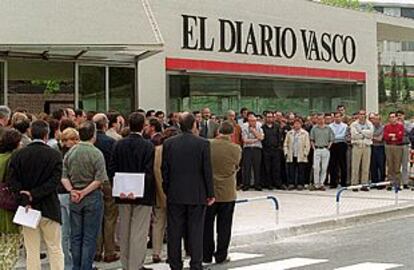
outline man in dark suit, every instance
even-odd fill
[[[35,230],[28,227],[23,227],[22,231],[27,254],[26,263],[28,269],[40,269],[41,265],[40,258],[40,252],[41,238],[45,240],[48,252],[50,265],[50,269],[64,270],[64,258],[61,243],[61,218],[60,205],[57,193],[57,187],[60,182],[62,174],[62,157],[60,153],[47,145],[49,130],[49,126],[45,121],[39,120],[31,123],[31,133],[33,138],[33,142],[13,155],[10,162],[9,175],[11,189],[19,194],[18,201],[21,206],[30,207],[41,212],[42,217],[38,226]]]
[[[155,202],[155,188],[153,168],[154,156],[154,146],[150,141],[143,138],[142,133],[145,123],[145,116],[141,113],[135,112],[130,115],[128,120],[130,129],[130,135],[115,144],[109,170],[111,179],[116,172],[125,173],[145,173],[144,194],[143,198],[134,199],[133,194],[121,194],[121,198],[117,198],[116,201],[119,205],[120,227],[121,260],[123,268],[127,270],[146,269],[143,265],[145,260],[147,238],[149,230],[152,207]]]
[[[116,251],[117,249],[115,241],[115,232],[118,215],[118,208],[112,195],[112,190],[111,183],[108,181],[103,184],[102,188],[104,197],[104,217],[100,234],[97,243],[97,248],[95,257],[95,261],[102,261],[102,254],[105,253],[103,258],[104,262],[109,263],[119,260],[119,256]],[[116,141],[116,140],[106,135],[105,133],[108,129],[109,120],[106,115],[102,113],[98,113],[93,117],[93,121],[96,125],[97,132],[95,144],[94,145],[104,154],[106,168],[109,168],[109,163],[111,159],[113,147]]]
[[[163,176],[163,188],[167,198],[168,247],[168,260],[172,270],[179,270],[183,269],[183,265],[181,255],[181,240],[186,230],[187,232],[191,259],[190,266],[190,270],[195,270],[202,269],[203,249],[203,234],[205,214],[207,205],[211,205],[215,202],[212,178],[212,173],[209,142],[206,140],[195,135],[196,129],[196,124],[195,117],[189,113],[183,113],[180,119],[180,126],[183,133],[164,141],[163,152],[162,172]]]

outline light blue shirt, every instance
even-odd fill
[[[348,126],[344,123],[337,124],[334,122],[333,124],[332,122],[329,126],[332,130],[335,136],[335,138],[334,142],[337,143],[342,142],[346,142],[346,135]]]

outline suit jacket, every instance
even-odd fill
[[[199,205],[205,205],[208,198],[214,197],[210,151],[209,143],[206,139],[196,136],[189,132],[183,132],[183,133],[168,139],[164,142],[163,149],[162,169],[163,179],[163,188],[167,198],[167,203],[172,204]]]
[[[41,211],[43,217],[48,218],[54,221],[61,223],[61,216],[60,205],[57,193],[57,187],[61,180],[62,174],[62,157],[60,153],[44,143],[40,142],[34,142],[16,152],[12,157],[10,162],[8,176],[12,190],[17,193],[22,190],[29,191],[32,196],[32,201],[30,204],[26,195],[18,196],[19,205],[25,206],[29,204],[35,209]]]
[[[155,184],[156,188],[155,187],[156,193],[156,206],[162,208],[166,208],[166,196],[163,190],[162,185],[163,181],[162,176],[161,165],[162,167],[162,151],[163,147],[164,146],[160,145],[155,147],[154,169]]]
[[[204,120],[200,123],[200,130],[199,132],[200,136],[208,139],[212,139],[216,137],[218,132],[219,125],[214,121],[210,119],[206,121],[208,122],[206,124]]]
[[[109,175],[112,179],[116,172],[131,173],[145,173],[145,182],[144,197],[133,200],[122,200],[116,197],[116,202],[120,204],[135,204],[152,206],[155,201],[154,176],[153,168],[154,156],[154,146],[149,140],[145,140],[140,134],[133,133],[128,136],[120,140],[115,143],[111,160],[109,167]]]
[[[241,146],[231,142],[230,136],[223,136],[223,137],[211,140],[210,142],[213,176],[215,197],[217,202],[230,202],[235,201],[237,196],[236,185],[236,175],[239,168],[241,157]]]
[[[105,161],[106,168],[109,168],[109,164],[111,159],[113,147],[116,141],[116,140],[112,138],[107,135],[102,131],[98,131],[97,134],[95,145],[95,147],[99,149],[103,154]],[[112,178],[109,179],[112,181]]]

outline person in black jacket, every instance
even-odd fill
[[[163,188],[167,198],[168,250],[168,261],[172,270],[179,270],[183,269],[183,265],[181,255],[181,240],[187,230],[189,244],[189,250],[191,258],[190,269],[195,270],[202,269],[203,249],[203,234],[206,206],[214,203],[214,192],[212,178],[212,170],[210,156],[210,148],[207,140],[193,134],[196,130],[196,124],[195,117],[191,114],[187,112],[182,115],[180,119],[180,126],[183,133],[166,140],[163,145],[162,173],[163,177]]]
[[[110,173],[110,179],[114,177],[115,173],[145,173],[144,195],[143,198],[134,199],[133,194],[122,194],[120,198],[116,198],[116,201],[119,205],[121,258],[123,269],[129,270],[142,269],[146,269],[143,265],[145,260],[147,240],[149,230],[152,207],[155,202],[155,187],[153,171],[154,153],[154,146],[149,140],[145,140],[142,135],[142,131],[145,123],[145,115],[135,112],[129,116],[128,123],[129,121],[130,134],[115,144],[109,169]]]
[[[62,174],[62,157],[60,153],[47,145],[49,130],[48,123],[42,120],[38,120],[31,123],[31,133],[34,141],[26,147],[21,149],[12,156],[9,169],[9,179],[12,190],[19,194],[18,199],[19,205],[41,211],[42,217],[36,230],[28,227],[23,227],[23,233],[25,246],[27,253],[26,264],[28,270],[35,269],[40,269],[41,265],[40,258],[40,239],[43,238],[48,250],[50,269],[64,270],[64,257],[61,244],[61,218],[60,205],[57,192],[57,187],[60,182]]]
[[[119,260],[119,256],[116,251],[117,249],[115,241],[115,232],[118,215],[118,209],[114,199],[112,196],[112,189],[110,181],[103,183],[102,189],[104,197],[104,217],[100,234],[97,243],[97,249],[95,257],[95,261],[100,261],[103,259],[105,263],[110,263]],[[96,140],[94,145],[103,153],[105,161],[106,168],[109,168],[109,163],[111,159],[113,147],[116,141],[116,140],[106,135],[105,133],[108,129],[109,122],[107,116],[102,113],[98,113],[93,118],[93,122],[96,124],[97,132]],[[104,251],[104,256],[102,259],[102,254]]]
[[[272,190],[274,186],[279,189],[282,187],[281,170],[282,144],[283,146],[283,135],[282,130],[278,124],[276,124],[274,114],[271,112],[266,112],[265,117],[265,123],[262,127],[264,134],[264,139],[262,140],[263,152],[263,160],[265,172],[265,182],[264,186]]]

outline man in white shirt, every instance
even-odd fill
[[[343,114],[340,112],[335,112],[334,117],[334,122],[329,125],[333,132],[335,137],[334,142],[330,149],[330,188],[337,188],[338,184],[338,172],[340,169],[340,184],[343,188],[347,183],[347,162],[346,157],[347,149],[346,136],[348,125],[342,122]]]

